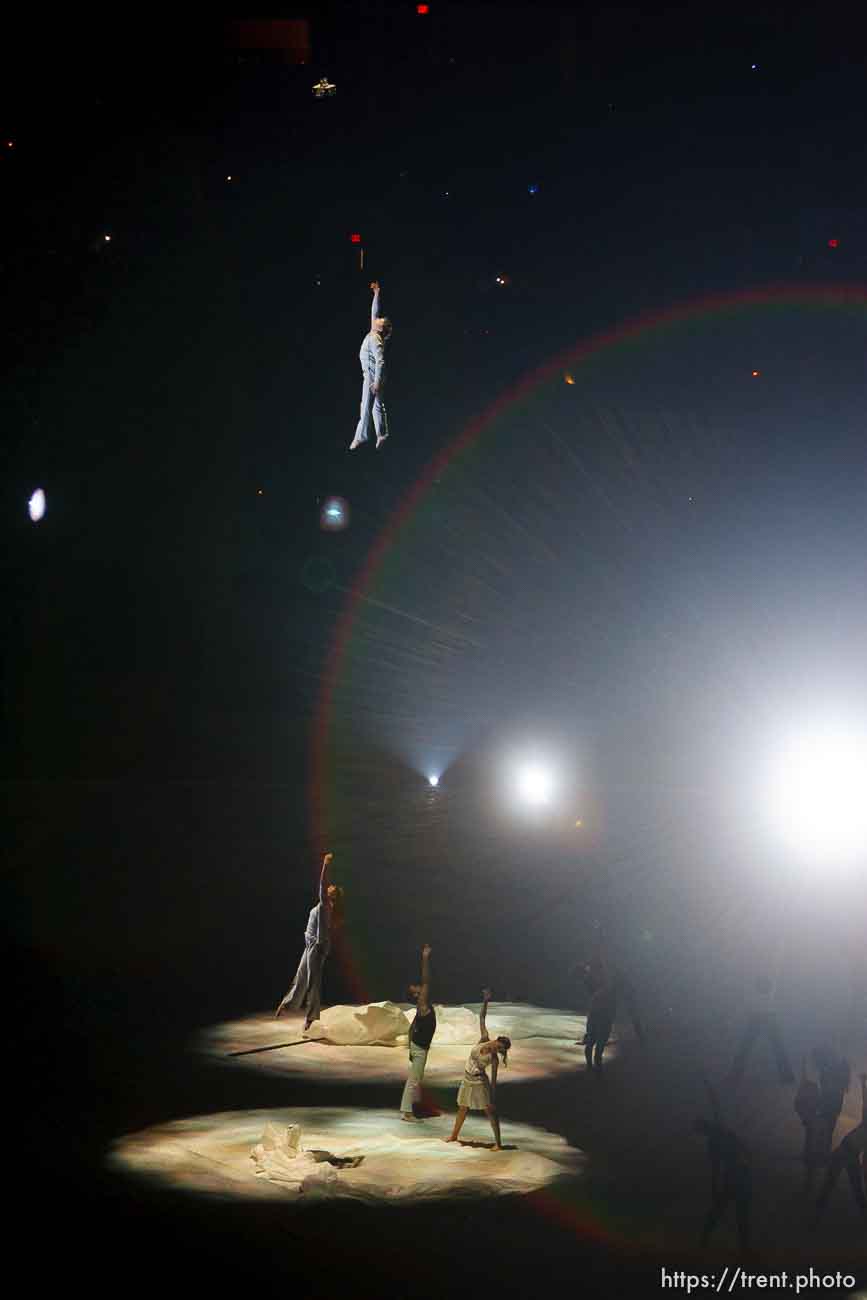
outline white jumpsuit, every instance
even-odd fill
[[[368,440],[371,413],[378,445],[388,437],[388,426],[386,410],[382,398],[382,392],[385,381],[385,367],[384,344],[380,335],[373,328],[374,322],[380,315],[380,292],[375,290],[371,310],[371,329],[362,342],[359,356],[363,377],[363,386],[359,419],[352,445],[355,447]],[[376,386],[376,395],[371,391]]]

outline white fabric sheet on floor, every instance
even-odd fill
[[[486,1197],[535,1191],[581,1174],[586,1158],[563,1138],[542,1128],[503,1122],[504,1152],[492,1152],[490,1130],[485,1117],[468,1119],[459,1143],[445,1143],[451,1116],[409,1127],[392,1111],[343,1108],[229,1112],[174,1121],[124,1138],[115,1143],[109,1158],[111,1167],[195,1193],[235,1199],[287,1197],[299,1204],[324,1198],[357,1200],[373,1204],[462,1197]],[[301,1129],[298,1155],[274,1131],[288,1130],[293,1124]],[[360,1161],[350,1167],[336,1167],[312,1152],[328,1152],[333,1158]],[[270,1130],[270,1146],[264,1144]]]
[[[324,1038],[337,1045],[402,1045],[408,1041],[408,1034],[416,1009],[403,1010],[395,1003],[386,1001],[360,1006],[337,1005],[326,1009],[303,1036],[313,1038]],[[479,1040],[479,1017],[464,1006],[450,1007],[434,1004],[437,1017],[436,1040],[438,1045],[461,1044],[472,1044]]]
[[[415,1007],[385,1002],[364,1006],[329,1007],[306,1035],[303,1030],[303,1014],[289,1014],[275,1021],[273,1014],[252,1016],[210,1027],[196,1036],[195,1049],[226,1066],[305,1078],[327,1077],[358,1082],[391,1081],[403,1088],[408,1064],[408,1030]],[[487,1016],[490,1035],[507,1034],[514,1044],[507,1069],[500,1071],[501,1086],[585,1069],[584,1052],[574,1041],[583,1037],[585,1018],[574,1013],[524,1004],[498,1004]],[[463,1072],[468,1050],[479,1040],[478,1006],[436,1006],[438,1024],[425,1069],[425,1087],[456,1089]],[[605,1060],[613,1060],[617,1050],[610,1047]]]

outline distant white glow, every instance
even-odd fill
[[[34,523],[39,521],[44,517],[46,506],[46,500],[44,491],[40,488],[33,493],[28,502],[28,513],[30,518]]]
[[[348,503],[340,497],[328,497],[323,504],[320,513],[320,527],[326,531],[338,531],[344,529],[349,523],[349,510]]]
[[[523,801],[532,806],[542,806],[550,802],[554,788],[554,781],[551,772],[542,765],[535,763],[522,765],[517,771],[517,786],[518,792]]]
[[[767,792],[767,809],[775,832],[794,852],[805,853],[820,863],[867,853],[867,733],[846,727],[828,725],[787,736],[771,764]]]
[[[430,774],[428,779],[430,786],[436,788],[439,783],[439,776],[434,774]]]

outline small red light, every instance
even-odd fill
[[[828,240],[828,246],[831,248],[837,248],[839,245],[839,239],[833,238]]]
[[[417,4],[417,15],[427,15],[429,12],[429,6],[426,4]]]
[[[358,233],[352,233],[350,237],[352,243],[357,244],[361,243],[361,235]]]
[[[761,372],[758,370],[753,370],[751,373],[753,378],[754,377],[759,377]]]

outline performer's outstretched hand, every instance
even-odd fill
[[[482,991],[483,995],[483,1001],[488,1002],[492,999],[493,994],[491,989],[485,987]]]
[[[429,944],[424,944],[422,948],[422,957],[427,958],[431,955],[432,949]]]
[[[374,281],[370,283],[370,289],[375,293],[380,290],[380,286],[378,281]]]
[[[324,854],[323,863],[324,866],[330,865],[330,864],[333,859],[333,853],[329,853]]]

